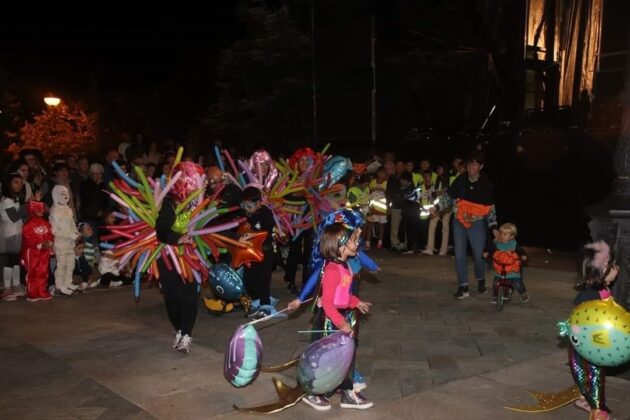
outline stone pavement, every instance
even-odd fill
[[[374,303],[372,315],[362,323],[356,366],[369,382],[365,394],[376,402],[373,409],[355,413],[335,407],[324,415],[302,404],[274,416],[280,418],[441,418],[560,419],[587,418],[573,407],[537,415],[509,412],[502,406],[532,403],[523,389],[552,392],[561,390],[572,384],[563,347],[557,338],[555,323],[567,316],[572,304],[574,273],[565,270],[571,265],[559,255],[540,253],[527,270],[525,279],[532,299],[525,305],[517,298],[498,314],[488,295],[475,295],[460,302],[452,298],[455,287],[453,260],[449,257],[404,256],[378,250],[371,255],[383,266],[379,276],[363,275],[361,297]],[[0,303],[0,418],[79,418],[84,419],[161,418],[251,418],[232,410],[232,404],[243,406],[257,405],[274,400],[270,374],[261,374],[254,384],[241,390],[231,387],[222,376],[223,350],[235,327],[244,321],[241,312],[212,317],[201,306],[191,355],[182,355],[170,349],[172,335],[157,288],[144,287],[141,303],[135,305],[130,288],[91,291],[79,296],[35,303]],[[295,357],[308,344],[307,336],[296,331],[308,329],[309,313],[303,310],[284,322],[265,325],[259,329],[264,348],[264,364],[273,364]],[[630,382],[618,377],[608,378],[607,396],[615,418],[630,418]],[[274,273],[274,291],[284,304],[291,298],[284,289],[281,272]],[[293,384],[295,368],[278,375]]]

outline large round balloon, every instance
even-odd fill
[[[259,371],[262,359],[262,344],[255,328],[250,325],[242,325],[236,330],[229,343],[225,353],[224,366],[224,376],[234,387],[243,387],[253,382]]]
[[[328,336],[324,337],[310,344],[302,354],[298,364],[298,370],[297,379],[304,389],[313,394],[324,394],[332,391],[338,387],[343,381],[352,363],[355,347],[354,339],[346,333],[340,331]]]
[[[567,321],[558,323],[560,330],[560,336],[569,336],[569,341],[578,354],[591,363],[598,366],[605,367],[618,366],[630,361],[630,313],[610,298],[603,300],[592,300],[582,303],[574,308]]]
[[[320,188],[325,188],[337,183],[345,176],[347,172],[352,171],[352,164],[350,159],[340,156],[332,156],[325,162],[323,170],[323,179]]]
[[[209,269],[209,282],[215,297],[222,300],[231,301],[238,300],[240,296],[246,293],[241,277],[233,268],[225,264],[216,264]]]

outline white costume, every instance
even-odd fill
[[[73,285],[73,273],[75,262],[75,255],[74,251],[76,238],[80,235],[75,225],[73,213],[72,209],[68,206],[69,196],[68,189],[62,185],[55,185],[52,191],[53,205],[50,210],[50,215],[49,219],[52,227],[52,232],[54,236],[54,248],[56,261],[55,278],[55,286],[63,294],[70,295],[77,287]]]
[[[19,255],[21,250],[22,234],[23,222],[22,217],[14,221],[9,215],[8,211],[12,210],[16,212],[20,210],[20,203],[8,197],[4,197],[0,202],[0,254]],[[11,290],[11,287],[16,288],[20,288],[20,268],[18,264],[18,257],[13,262],[5,261],[6,265],[3,270],[3,275],[5,291]]]

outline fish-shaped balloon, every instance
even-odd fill
[[[310,393],[319,395],[333,391],[341,384],[346,377],[353,360],[355,348],[355,343],[353,338],[346,333],[340,331],[322,338],[310,344],[303,353],[298,363],[298,370],[297,379],[299,383],[304,389]]]
[[[596,366],[607,367],[618,366],[630,361],[630,313],[610,298],[602,300],[592,300],[581,303],[574,308],[567,321],[559,322],[560,336],[569,337],[569,342],[579,355]]]
[[[224,358],[224,376],[235,387],[242,387],[246,386],[254,381],[259,372],[262,359],[262,354],[263,350],[261,341],[255,328],[251,325],[241,325],[237,329],[231,339],[226,350]]]
[[[209,271],[209,281],[214,295],[219,299],[227,301],[232,301],[239,300],[240,296],[246,293],[241,276],[232,268],[225,264],[215,264]]]

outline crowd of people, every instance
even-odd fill
[[[47,162],[37,150],[24,149],[4,171],[0,203],[0,253],[3,269],[3,300],[9,302],[24,296],[31,302],[50,299],[56,295],[70,296],[91,287],[117,287],[131,282],[134,266],[119,263],[118,258],[106,244],[112,239],[111,230],[124,211],[108,192],[121,176],[136,178],[136,167],[153,180],[174,170],[195,171],[205,180],[206,196],[216,196],[227,208],[239,207],[252,232],[267,232],[262,248],[263,261],[249,265],[242,279],[248,293],[257,303],[251,317],[266,317],[276,314],[270,291],[271,273],[277,266],[283,267],[287,290],[298,296],[288,307],[295,310],[316,288],[308,277],[314,268],[314,255],[323,260],[317,329],[330,332],[340,330],[355,335],[357,322],[356,311],[367,314],[371,304],[358,299],[357,271],[349,261],[359,257],[360,250],[386,249],[406,255],[446,256],[453,250],[458,287],[453,297],[461,300],[470,296],[467,261],[469,248],[474,262],[474,274],[478,294],[486,293],[486,260],[493,264],[495,282],[503,276],[512,281],[523,302],[530,300],[521,273],[528,256],[516,241],[517,227],[511,223],[498,224],[492,186],[482,170],[486,162],[482,153],[474,152],[465,158],[454,157],[449,164],[434,164],[427,158],[417,163],[386,153],[353,166],[340,180],[342,199],[335,201],[334,211],[352,210],[351,214],[335,213],[318,234],[311,228],[305,228],[293,237],[282,235],[275,227],[274,215],[263,203],[263,189],[253,184],[244,188],[230,181],[211,154],[203,158],[189,154],[176,164],[174,150],[160,152],[154,143],[146,150],[136,144],[123,143],[120,148],[108,150],[103,160],[74,155],[56,156]],[[187,284],[164,260],[157,260],[162,274],[160,281],[168,316],[176,332],[173,347],[185,353],[190,351],[199,291],[195,284]],[[174,231],[176,204],[186,198],[171,198],[163,202],[155,226],[158,242],[176,245],[191,243],[187,234]],[[341,386],[343,408],[369,408],[373,404],[360,394],[365,385],[359,375],[351,375]],[[303,401],[318,410],[331,408],[327,395],[307,395]],[[298,174],[308,163],[308,154],[295,153],[292,157]],[[605,402],[580,401],[584,409],[606,410]],[[606,287],[615,276],[607,272],[605,285],[594,289]],[[295,281],[300,264],[302,268],[301,284]],[[251,233],[238,238],[248,244]],[[357,214],[359,221],[349,222]]]

